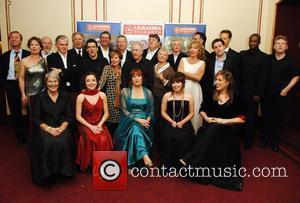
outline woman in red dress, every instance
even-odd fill
[[[84,85],[86,89],[84,90],[78,95],[76,103],[76,118],[79,123],[78,128],[80,136],[78,146],[77,156],[75,162],[80,166],[80,170],[84,172],[86,171],[91,172],[92,160],[93,155],[93,151],[107,151],[112,150],[112,142],[111,137],[107,128],[104,122],[106,121],[109,115],[108,111],[107,100],[106,95],[102,92],[98,90],[98,80],[96,74],[92,73],[86,73],[83,77]]]

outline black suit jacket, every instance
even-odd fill
[[[131,51],[127,50],[126,58],[124,63],[123,66],[126,64],[127,64],[131,61],[134,60],[133,56]]]
[[[0,57],[0,86],[3,87],[5,86],[7,79],[9,69],[10,57],[11,50],[10,50],[6,52]],[[30,55],[30,52],[26,50],[22,49],[22,58],[24,58]]]
[[[78,57],[79,59],[79,60],[88,56],[88,55],[87,51],[83,48],[82,49],[82,56],[79,56],[76,51],[75,48],[71,48],[73,49],[69,49],[68,52],[69,55],[72,55],[72,58]]]
[[[99,58],[104,58],[104,56],[101,49],[101,46],[99,46],[98,49],[98,54]],[[110,46],[109,49],[109,57],[111,52],[112,50],[113,52],[113,50]],[[109,63],[110,65],[110,57],[108,61]]]
[[[158,47],[158,49],[153,56],[151,60],[150,60],[153,65],[153,66],[157,64],[158,62],[157,56],[159,49]],[[148,49],[145,49],[143,52],[143,56],[142,54],[143,58],[147,59],[146,58],[148,52]]]
[[[211,95],[214,89],[214,78],[216,73],[215,72],[215,67],[216,57],[214,52],[212,52],[211,55],[208,65],[206,66],[204,75],[201,81],[202,91],[203,89],[203,94],[208,96]],[[223,70],[228,70],[232,73],[234,78],[235,78],[236,70],[234,59],[226,56],[226,58],[224,62]]]
[[[171,67],[173,67],[174,71],[177,72],[180,60],[182,59],[180,58],[187,57],[189,56],[183,52],[180,52],[177,58],[176,62],[174,62],[174,56],[173,54],[169,54],[168,61]]]
[[[60,75],[61,79],[60,83],[60,87],[63,91],[72,92],[77,92],[80,90],[79,85],[80,77],[79,58],[77,55],[75,56],[71,54],[67,54],[67,70],[64,66],[63,60],[58,52],[52,54],[47,57],[47,66],[49,71],[53,68],[58,68],[62,70],[61,74]],[[70,82],[70,85],[66,84]]]

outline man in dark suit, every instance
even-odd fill
[[[122,68],[124,64],[127,63],[133,59],[132,52],[128,50],[127,49],[128,42],[126,36],[124,35],[119,35],[116,40],[117,50],[121,52],[123,56],[122,60],[121,61],[121,66]]]
[[[268,56],[263,52],[259,49],[260,39],[260,34],[252,34],[249,38],[249,49],[240,52],[241,70],[241,95],[245,104],[246,116],[247,120],[245,125],[244,142],[244,148],[247,149],[251,148],[253,144],[255,133],[256,135],[256,121],[259,103],[264,91],[267,74]]]
[[[107,59],[110,64],[110,56],[109,58],[110,53],[112,50],[110,46],[111,38],[111,34],[107,31],[103,31],[100,35],[100,44],[98,48],[98,53],[100,58],[103,57]]]
[[[158,51],[160,46],[160,39],[158,35],[156,34],[150,34],[148,40],[148,49],[144,49],[142,57],[147,59],[150,60],[153,65],[153,66],[157,64],[158,61],[157,56]]]
[[[133,43],[132,45],[132,49],[133,59],[127,63],[125,63],[122,69],[122,87],[128,87],[129,85],[130,78],[130,73],[133,68],[137,68],[141,70],[143,73],[144,77],[143,81],[143,85],[149,89],[150,90],[152,90],[153,83],[154,77],[154,67],[150,60],[147,59],[142,57],[143,51],[143,47],[141,43]]]
[[[84,36],[83,34],[79,32],[76,32],[72,34],[72,38],[73,48],[69,50],[68,49],[68,54],[73,56],[72,57],[72,58],[76,57],[80,58],[78,59],[80,60],[88,55],[85,49],[84,50],[84,45],[85,39],[84,41]]]
[[[18,31],[14,31],[9,34],[9,43],[12,49],[8,51],[1,56],[0,65],[0,80],[1,86],[5,89],[7,97],[9,107],[13,123],[13,125],[17,139],[17,145],[21,147],[24,143],[26,138],[25,133],[24,124],[22,116],[22,111],[21,98],[18,81],[18,76],[20,67],[20,63],[21,59],[31,54],[27,51],[21,48],[22,41],[23,37]]]
[[[224,41],[225,45],[225,50],[226,56],[232,63],[231,65],[235,72],[234,78],[235,80],[236,88],[236,92],[239,93],[240,93],[239,86],[240,88],[240,60],[239,53],[229,47],[232,37],[232,32],[229,30],[222,30],[220,33],[220,38]]]
[[[182,52],[181,51],[181,42],[180,40],[175,38],[171,42],[171,46],[172,52],[173,53],[169,54],[168,61],[171,67],[173,67],[174,71],[177,72],[180,60],[181,60],[181,58],[189,56],[186,53]]]
[[[215,52],[212,52],[209,64],[210,65],[206,67],[205,73],[202,79],[203,81],[203,87],[202,87],[204,99],[211,96],[213,92],[214,88],[214,78],[216,73],[221,70],[230,70],[233,75],[234,78],[235,76],[235,70],[234,68],[232,59],[227,57],[227,55],[224,50],[225,50],[225,44],[223,40],[218,38],[212,41],[212,47],[214,51]]]
[[[58,51],[57,52],[52,54],[47,57],[47,62],[48,70],[54,71],[55,72],[60,75],[61,80],[60,83],[60,89],[61,89],[67,92],[73,92],[75,93],[79,91],[80,71],[78,57],[74,55],[68,54],[68,38],[64,35],[60,35],[56,37],[56,46]]]

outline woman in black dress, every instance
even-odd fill
[[[60,80],[58,75],[53,72],[50,72],[45,75],[46,89],[39,94],[37,96],[34,103],[33,114],[33,121],[35,125],[35,134],[28,146],[29,157],[31,162],[32,181],[36,184],[42,185],[47,184],[49,180],[51,180],[58,175],[68,178],[73,178],[73,141],[71,136],[69,127],[73,120],[72,107],[70,100],[66,93],[58,91],[59,83]]]
[[[189,165],[194,168],[194,173],[196,167],[206,170],[198,170],[196,175],[199,177],[193,177],[194,179],[203,184],[212,184],[226,189],[237,190],[242,190],[242,178],[237,174],[234,178],[234,170],[238,171],[241,166],[241,156],[239,142],[237,136],[237,124],[245,123],[245,117],[243,114],[242,108],[238,98],[234,94],[233,76],[228,70],[220,70],[215,77],[215,90],[212,98],[205,100],[203,105],[201,108],[200,113],[206,123],[198,133],[197,138],[193,147],[180,161],[185,166]]]
[[[178,159],[183,156],[187,153],[191,146],[192,140],[195,136],[191,121],[194,115],[194,109],[193,98],[191,94],[184,92],[185,76],[182,72],[177,72],[173,74],[170,81],[172,87],[172,91],[165,94],[162,101],[161,110],[161,114],[164,120],[160,143],[161,148],[160,149],[161,164],[167,167],[179,167]]]

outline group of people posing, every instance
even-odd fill
[[[204,33],[198,32],[194,34],[186,54],[181,49],[181,40],[174,38],[171,42],[172,54],[160,46],[160,37],[156,34],[149,34],[148,49],[143,50],[143,45],[139,42],[131,43],[131,51],[127,50],[127,38],[123,35],[117,36],[115,49],[110,48],[111,36],[106,30],[100,34],[100,45],[93,38],[85,41],[83,33],[76,32],[72,36],[73,48],[68,51],[68,38],[63,35],[58,35],[55,41],[57,53],[51,53],[52,40],[48,37],[31,37],[27,44],[29,51],[21,48],[22,36],[18,31],[10,32],[9,39],[11,49],[1,56],[0,67],[1,87],[5,88],[17,139],[17,145],[22,146],[25,142],[25,126],[22,115],[22,105],[27,107],[30,122],[35,126],[29,131],[33,134],[28,142],[28,150],[31,163],[32,179],[34,183],[43,185],[58,174],[66,178],[73,178],[74,162],[80,171],[92,172],[92,159],[93,151],[128,151],[128,167],[138,166],[153,167],[151,158],[153,146],[159,151],[160,164],[169,167],[208,167],[209,171],[215,168],[241,167],[241,160],[239,138],[243,133],[245,149],[251,149],[256,131],[256,120],[259,103],[261,103],[264,127],[259,147],[265,147],[270,143],[274,152],[279,150],[280,119],[285,107],[288,95],[299,79],[300,69],[295,67],[286,53],[288,46],[286,37],[281,35],[274,38],[274,53],[268,56],[259,49],[260,37],[257,33],[249,36],[249,49],[238,53],[228,47],[233,34],[228,30],[222,30],[219,38],[212,40],[212,54],[205,50],[206,37]],[[212,184],[232,190],[242,190],[242,179],[238,177],[209,176],[196,178],[199,183]]]

